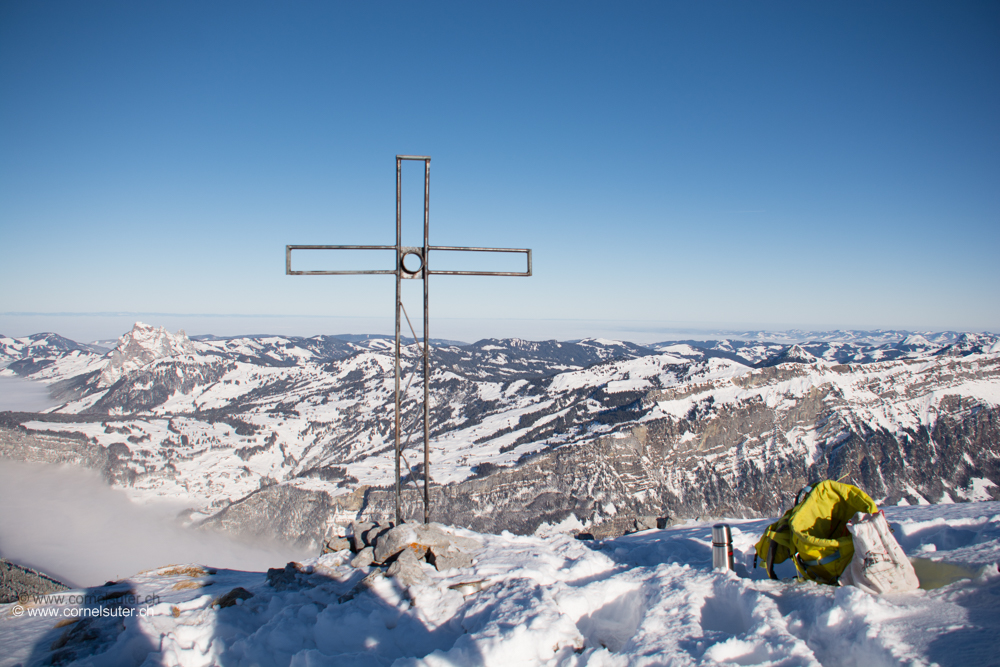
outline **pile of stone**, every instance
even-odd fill
[[[425,582],[427,578],[420,563],[427,562],[441,572],[451,569],[470,567],[473,563],[473,554],[483,546],[476,540],[456,535],[443,525],[434,523],[427,524],[405,523],[397,526],[392,523],[380,524],[353,522],[352,533],[348,538],[335,538],[327,542],[325,551],[336,551],[349,548],[356,554],[351,561],[352,566],[358,568],[378,567],[368,577],[393,576],[404,586]]]

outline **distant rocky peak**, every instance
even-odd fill
[[[808,362],[816,361],[818,358],[797,344],[794,344],[785,353],[787,360],[792,360]]]
[[[909,334],[895,345],[896,349],[904,351],[923,351],[933,347],[939,347],[929,341],[922,334]]]
[[[784,363],[795,363],[810,364],[818,361],[818,358],[797,344],[793,344],[788,348],[771,358],[761,365],[765,367],[778,365]]]
[[[580,340],[580,344],[585,345],[609,347],[624,347],[624,343],[616,340],[612,340],[598,337],[589,337]]]
[[[157,327],[137,322],[132,330],[122,336],[110,354],[110,359],[101,374],[100,386],[110,386],[125,374],[148,364],[158,359],[178,355],[195,353],[195,347],[182,329],[175,334],[171,334],[164,327]]]
[[[953,344],[947,346],[938,352],[938,354],[950,356],[962,356],[979,353],[985,353],[993,351],[998,341],[998,337],[992,334],[962,333]]]
[[[526,341],[519,338],[503,338],[501,339],[493,338],[483,340],[475,344],[485,349],[491,349],[500,348],[512,350],[533,350],[538,344],[531,341]]]

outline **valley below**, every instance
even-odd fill
[[[546,525],[566,524],[598,538],[711,517],[759,518],[780,514],[806,482],[838,478],[861,487],[882,506],[1000,500],[1000,343],[995,335],[966,333],[834,332],[788,341],[761,333],[712,341],[672,341],[646,346],[594,338],[570,342],[489,339],[468,345],[431,341],[431,520],[487,533],[531,534]],[[168,501],[185,507],[180,516],[188,526],[219,529],[241,539],[277,541],[314,549],[354,521],[386,521],[394,518],[393,347],[390,339],[366,336],[194,338],[138,323],[110,349],[77,343],[53,334],[0,339],[0,377],[33,381],[47,387],[49,407],[0,412],[0,457],[16,462],[65,464],[90,470],[140,504]],[[419,351],[411,339],[404,349],[404,517],[422,520],[423,455]]]

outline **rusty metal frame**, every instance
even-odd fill
[[[396,280],[395,339],[395,402],[394,429],[395,461],[395,514],[397,523],[401,522],[401,472],[400,463],[403,456],[401,445],[401,314],[405,317],[423,359],[423,428],[424,444],[423,489],[424,523],[430,521],[429,392],[430,371],[429,328],[429,275],[506,276],[530,277],[532,273],[532,251],[528,249],[442,246],[430,246],[429,241],[429,171],[431,158],[427,156],[396,155],[396,245],[286,245],[286,275],[394,275]],[[292,254],[293,250],[396,250],[396,267],[391,270],[292,270]],[[424,161],[424,230],[422,246],[402,246],[402,181],[401,170],[403,161]],[[526,270],[522,272],[484,271],[436,271],[429,268],[430,251],[492,252],[523,253],[526,257]],[[424,335],[422,345],[418,339],[403,305],[401,295],[401,282],[405,279],[423,279],[423,311]],[[415,268],[406,266],[406,258],[415,256],[420,265]],[[411,481],[415,481],[412,469],[407,461]]]
[[[395,275],[396,270],[292,270],[292,250],[396,250],[402,253],[398,261],[408,254],[418,254],[423,264],[422,247],[398,247],[393,245],[376,246],[346,245],[286,245],[286,275]],[[428,246],[429,251],[493,252],[514,253],[526,254],[526,270],[518,272],[482,271],[446,271],[426,270],[427,275],[509,276],[524,277],[532,276],[532,249],[435,246]],[[400,265],[406,278],[419,277],[420,271],[410,272]]]

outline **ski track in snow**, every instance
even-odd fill
[[[285,590],[272,589],[263,573],[170,566],[137,574],[119,586],[77,591],[79,596],[132,587],[134,616],[123,619],[100,619],[89,626],[94,639],[74,645],[71,632],[75,624],[53,627],[83,605],[37,602],[26,609],[51,616],[16,615],[12,604],[0,605],[0,665],[30,665],[50,657],[49,648],[64,634],[80,665],[383,665],[440,667],[458,665],[548,665],[552,666],[687,665],[984,665],[997,664],[1000,641],[1000,502],[886,508],[886,515],[927,587],[912,594],[876,597],[855,588],[766,579],[762,568],[750,569],[754,542],[770,520],[732,521],[736,572],[711,571],[711,524],[694,522],[598,542],[581,542],[544,525],[534,536],[480,535],[459,528],[456,532],[484,543],[472,567],[440,573],[424,564],[429,583],[402,589],[394,579],[380,579],[369,589],[354,588],[368,571],[351,568],[347,550],[301,562],[310,573]],[[221,609],[212,602],[238,585],[254,594],[239,605]],[[483,580],[486,588],[465,597],[449,585]],[[786,561],[777,570],[788,577],[792,569]]]

